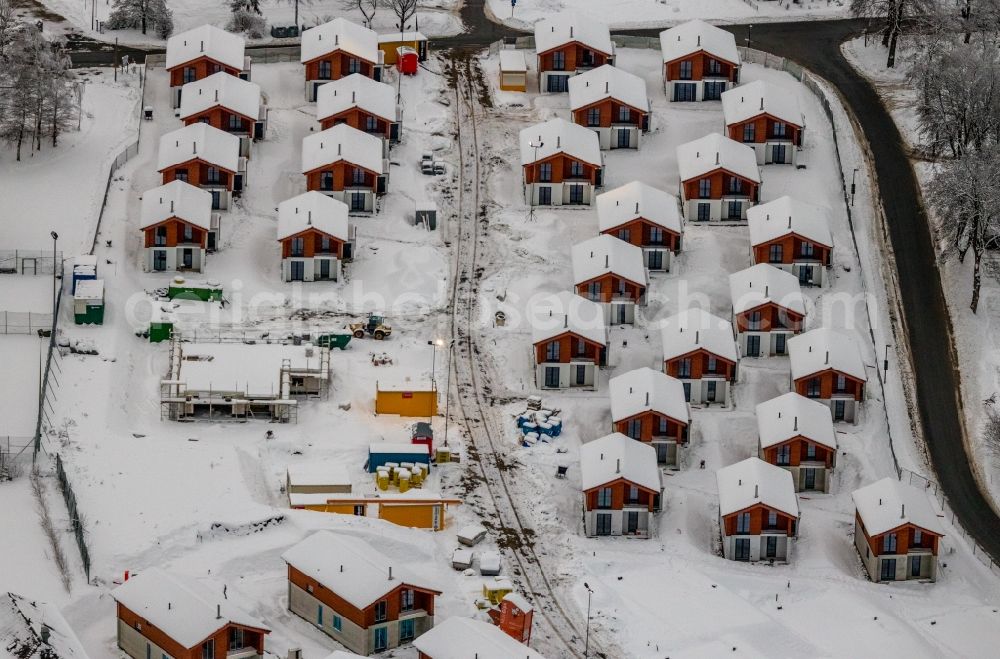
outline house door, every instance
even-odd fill
[[[617,148],[630,148],[631,144],[631,131],[627,129],[619,129],[617,133]]]
[[[706,383],[706,402],[711,403],[716,401],[717,383],[715,380],[708,380]]]
[[[911,556],[910,559],[910,577],[921,577],[921,564],[922,556]]]
[[[704,96],[703,100],[721,100],[721,94],[725,91],[726,83],[718,81],[708,81],[704,83]]]
[[[846,400],[833,400],[834,421],[845,421],[846,405]]]
[[[290,264],[290,281],[304,281],[304,262],[300,261],[292,261]]]
[[[786,144],[776,144],[772,146],[772,162],[776,164],[782,164],[786,163]]]
[[[697,213],[696,217],[697,221],[709,221],[711,218],[711,204],[702,202],[697,204]]]
[[[557,367],[545,367],[544,382],[544,386],[548,388],[559,388],[559,372],[561,370]]]
[[[568,75],[549,75],[547,79],[548,83],[547,92],[566,92],[568,89]]]
[[[760,335],[748,335],[746,338],[746,353],[748,357],[760,357]]]
[[[193,250],[190,248],[183,248],[182,251],[182,268],[189,269],[193,267]]]
[[[652,250],[648,252],[647,265],[649,269],[656,270],[663,270],[663,250]]]
[[[777,536],[770,535],[766,536],[765,545],[765,557],[771,559],[776,558],[777,548]]]
[[[366,210],[365,205],[365,194],[360,192],[352,192],[350,195],[350,207],[351,211],[362,211]]]
[[[683,382],[682,385],[685,397],[685,401],[690,402],[691,400],[691,382]]]
[[[891,581],[896,579],[896,559],[882,559],[880,574],[880,580],[885,581]]]
[[[586,365],[575,365],[575,384],[578,386],[582,386],[586,384]]]
[[[776,355],[782,355],[786,354],[786,342],[787,338],[785,334],[781,333],[775,334],[775,347],[774,351]]]
[[[814,490],[816,486],[816,469],[812,468],[806,468],[804,471],[804,489],[809,490]]]
[[[584,186],[578,185],[574,185],[569,187],[570,196],[569,201],[570,204],[584,204]]]
[[[638,511],[628,511],[625,515],[625,523],[623,531],[629,535],[635,535],[638,531],[638,525],[639,515]]]
[[[538,198],[537,205],[551,205],[552,201],[552,188],[549,186],[543,186],[538,189]]]
[[[373,651],[378,652],[385,651],[388,647],[388,628],[383,626],[384,627],[378,627],[374,629],[373,646]]]
[[[158,249],[153,251],[153,271],[162,271],[166,270],[166,250]]]
[[[813,267],[808,265],[804,265],[799,267],[799,281],[800,285],[811,285],[813,282]]]
[[[319,272],[318,279],[329,279],[331,272],[331,259],[319,259]]]
[[[750,538],[736,538],[734,542],[734,559],[740,561],[749,561],[750,557]]]
[[[607,513],[598,513],[596,516],[596,535],[611,535],[611,515]]]
[[[674,85],[674,96],[673,101],[696,101],[696,85],[693,83],[679,83]]]
[[[618,304],[613,307],[615,311],[616,323],[621,324],[627,323],[626,316],[626,311],[627,305],[623,304]]]
[[[668,460],[668,444],[660,442],[653,445],[656,450],[657,460],[658,463],[665,464]]]

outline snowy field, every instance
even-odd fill
[[[939,263],[945,295],[948,301],[961,371],[965,414],[972,444],[977,453],[979,469],[995,501],[1000,502],[1000,457],[990,452],[982,442],[981,431],[987,412],[986,401],[1000,392],[1000,278],[1000,261],[992,251],[984,257],[984,273],[978,313],[973,314],[969,306],[972,292],[972,258],[967,258],[963,265],[952,255]],[[874,40],[866,47],[862,39],[846,42],[842,49],[849,60],[875,83],[903,136],[912,147],[920,144],[914,101],[917,93],[907,82],[906,73],[910,65],[907,57],[909,50],[905,39],[901,40],[900,52],[895,70],[885,68],[887,50]],[[914,161],[914,170],[923,185],[932,179],[934,164],[924,161]],[[939,249],[948,247],[941,238]]]
[[[626,0],[611,2],[604,0],[518,0],[512,16],[510,0],[486,0],[487,12],[494,19],[513,27],[528,29],[539,20],[559,11],[572,10],[604,23],[614,29],[667,27],[696,18],[715,23],[743,23],[803,20],[822,18],[843,18],[849,15],[849,0],[802,0],[796,4],[789,0]]]

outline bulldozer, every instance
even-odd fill
[[[366,335],[371,336],[377,340],[382,340],[389,337],[392,330],[390,325],[386,324],[383,316],[373,314],[369,313],[366,322],[360,322],[350,323],[348,327],[352,335],[356,338],[360,339],[365,337]]]

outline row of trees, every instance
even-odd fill
[[[417,0],[340,0],[340,6],[347,11],[357,10],[361,15],[363,24],[369,28],[378,9],[387,9],[397,18],[397,25],[405,26],[416,14]],[[227,29],[234,32],[245,32],[256,39],[262,36],[266,26],[261,5],[263,0],[223,0],[232,13]],[[294,24],[299,26],[299,4],[310,4],[312,0],[276,0],[276,2],[293,4],[295,8]]]
[[[167,7],[165,0],[114,0],[114,7],[105,24],[108,29],[139,29],[144,36],[151,27],[160,39],[167,39],[174,31],[172,11]]]
[[[0,140],[16,149],[16,156],[19,161],[26,146],[29,151],[41,150],[43,141],[50,141],[53,147],[57,146],[59,136],[78,119],[77,108],[78,101],[77,86],[72,74],[70,59],[63,51],[61,42],[47,40],[40,30],[33,25],[19,22],[14,16],[11,0],[0,0]]]

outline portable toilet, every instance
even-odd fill
[[[88,279],[75,282],[74,303],[74,315],[76,324],[94,324],[99,325],[103,324],[105,303],[104,298],[104,281],[99,279]]]
[[[417,52],[414,48],[407,46],[400,46],[396,48],[397,56],[396,65],[399,72],[404,75],[416,75],[419,65],[419,56]]]
[[[150,343],[157,343],[170,340],[173,334],[174,326],[172,322],[150,322],[148,333]]]
[[[426,446],[428,454],[432,454],[433,436],[433,430],[430,424],[426,422],[418,422],[413,425],[411,440],[411,444]]]
[[[72,276],[72,283],[71,292],[75,294],[78,281],[91,280],[96,279],[97,259],[96,255],[81,255],[74,258],[74,264]]]

